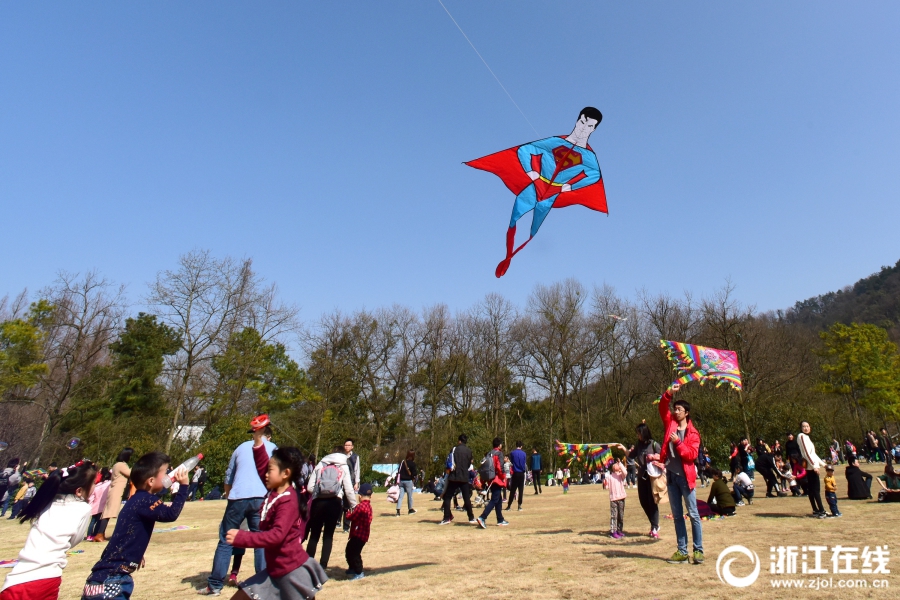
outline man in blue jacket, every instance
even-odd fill
[[[509,498],[506,510],[510,510],[514,499],[518,496],[518,511],[522,511],[522,501],[524,493],[525,475],[527,469],[526,460],[526,454],[522,449],[523,443],[517,440],[515,449],[509,454],[512,468],[512,473],[511,480],[507,488],[510,490]]]
[[[534,494],[536,495],[542,493],[541,484],[541,473],[542,471],[541,456],[538,452],[536,447],[533,447],[530,459],[530,468],[532,472],[533,485],[535,490]]]

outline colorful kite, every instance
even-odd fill
[[[576,459],[585,463],[593,463],[601,467],[609,467],[614,461],[611,451],[611,447],[617,444],[579,444],[563,443],[556,439],[555,448],[560,456],[570,455],[569,464]]]
[[[464,163],[469,166],[493,173],[498,176],[516,197],[506,238],[506,258],[497,265],[495,275],[499,278],[505,274],[513,257],[534,237],[551,208],[560,208],[576,204],[608,214],[605,190],[597,158],[588,143],[588,139],[602,119],[600,111],[592,107],[586,107],[580,113],[574,129],[568,136],[554,136],[515,147]],[[530,237],[515,249],[516,223],[522,216],[533,210]]]
[[[702,384],[709,380],[715,381],[716,388],[726,383],[739,392],[743,389],[736,352],[688,344],[680,342],[661,340],[660,345],[666,352],[668,356],[681,376],[670,384],[669,389],[676,384],[681,385],[693,381],[698,381]]]

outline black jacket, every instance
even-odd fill
[[[409,481],[413,480],[416,476],[418,471],[414,461],[402,460],[399,470],[400,476],[400,481]]]
[[[473,455],[470,449],[464,444],[460,443],[452,449],[453,457],[453,463],[456,467],[449,472],[448,481],[469,483],[469,467],[472,462]]]
[[[848,498],[853,499],[867,499],[871,497],[871,493],[869,488],[871,481],[867,484],[865,480],[872,480],[872,475],[863,471],[857,466],[848,466],[846,469],[846,477],[848,484]]]

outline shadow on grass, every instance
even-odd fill
[[[561,529],[557,530],[553,530],[535,531],[530,535],[552,535],[568,533],[573,533],[573,529]]]
[[[408,571],[419,567],[436,565],[439,563],[431,562],[418,562],[378,568],[364,568],[365,576],[367,578],[388,573],[400,571]],[[341,569],[339,573],[333,574],[329,573],[329,578],[339,581],[347,580],[350,578]]]
[[[664,558],[657,554],[646,554],[638,552],[633,552],[625,550],[607,550],[598,552],[598,553],[610,559],[617,558],[634,558],[656,560],[664,560]]]
[[[794,513],[758,513],[753,516],[761,518],[798,518],[805,517],[805,515]]]
[[[208,578],[211,574],[211,572],[202,572],[198,574],[193,576],[185,577],[180,582],[184,584],[187,583],[192,585],[192,587],[199,588],[208,586]]]

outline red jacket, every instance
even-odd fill
[[[688,419],[684,438],[682,442],[676,444],[675,448],[681,461],[688,485],[691,490],[695,489],[697,474],[695,464],[701,442],[699,433]],[[678,424],[670,412],[671,393],[666,391],[659,404],[659,411],[665,430],[664,440],[660,454],[660,461],[665,463],[669,450],[669,436],[678,429]]]
[[[495,471],[495,478],[489,484],[495,484],[501,487],[507,487],[506,477],[502,467],[502,463],[500,457],[503,455],[495,447],[492,451],[492,455]]]

